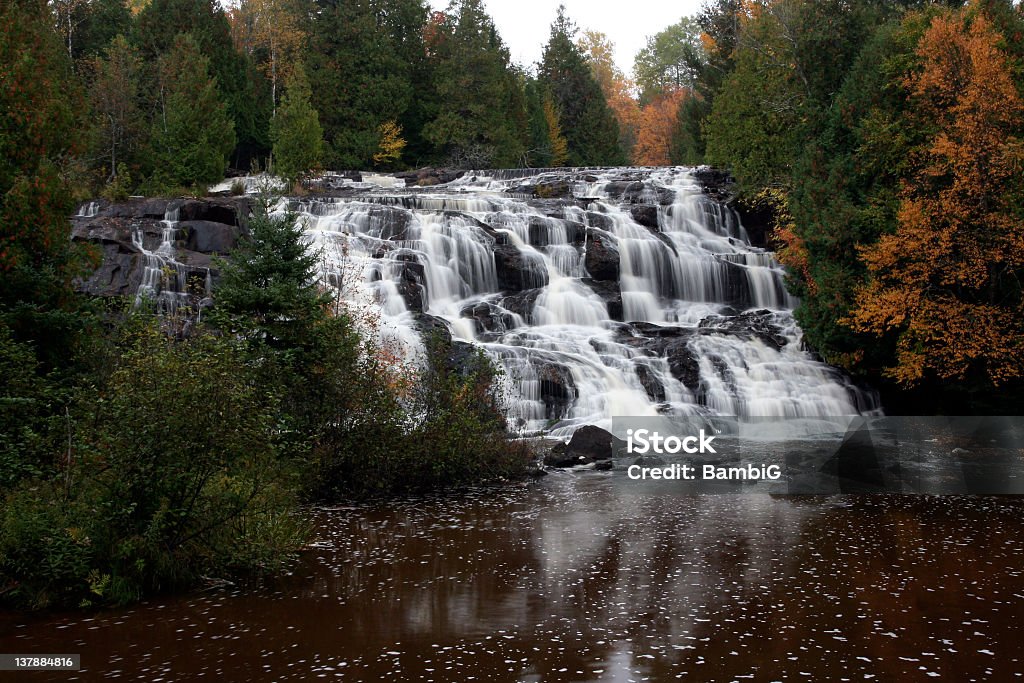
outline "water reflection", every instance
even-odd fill
[[[55,615],[26,622],[11,614],[0,619],[0,652],[81,652],[84,669],[76,678],[286,680],[340,677],[350,680],[516,681],[777,680],[1012,679],[1024,672],[1019,645],[1024,634],[1024,584],[1020,504],[1016,499],[895,497],[773,498],[765,495],[696,497],[637,494],[617,474],[554,474],[539,484],[390,506],[318,512],[319,538],[294,575],[257,591],[218,590],[91,617]],[[65,671],[50,680],[76,680]]]

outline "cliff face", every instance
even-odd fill
[[[230,253],[245,229],[251,201],[246,198],[211,198],[207,199],[143,199],[117,203],[100,200],[89,203],[72,220],[72,237],[74,241],[91,243],[101,250],[102,264],[87,278],[77,284],[81,291],[100,297],[134,297],[144,291],[158,299],[183,301],[187,298],[203,297],[216,272],[211,263],[213,255]]]

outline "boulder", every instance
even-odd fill
[[[611,236],[598,230],[587,229],[587,244],[584,264],[592,279],[600,281],[618,281],[620,272],[619,253],[618,248]]]
[[[121,249],[117,243],[109,242],[102,245],[102,263],[89,277],[77,282],[78,291],[99,297],[120,297],[134,295],[142,281],[144,261],[140,252]]]
[[[699,395],[701,384],[699,362],[689,347],[689,341],[697,331],[689,328],[662,326],[652,323],[630,323],[619,328],[615,339],[637,349],[648,357],[665,358],[672,376],[693,392]],[[638,370],[638,374],[652,400],[663,400],[654,397],[663,395],[664,389],[648,368],[644,371]],[[649,381],[645,383],[642,372],[647,373]]]
[[[512,292],[545,287],[548,283],[548,276],[546,267],[539,255],[524,252],[514,245],[495,245],[494,250],[495,265],[499,288],[504,291]]]
[[[524,318],[525,320],[529,321],[532,315],[536,302],[542,291],[541,289],[531,289],[507,296],[503,297],[500,302],[501,307]]]
[[[191,220],[178,223],[176,227],[185,234],[184,240],[186,248],[192,251],[210,254],[225,254],[234,249],[238,242],[240,230],[237,226],[228,224],[203,220]]]
[[[575,431],[565,450],[565,456],[587,463],[612,459],[614,451],[614,445],[617,440],[610,432],[595,426],[587,425]]]
[[[167,211],[177,211],[177,217],[179,221],[205,221],[239,227],[245,227],[251,208],[251,200],[246,197],[233,197],[229,198],[216,198],[173,200],[167,204]]]
[[[468,318],[474,321],[477,333],[481,335],[489,335],[497,337],[509,330],[513,329],[515,325],[515,319],[510,312],[491,302],[480,302],[466,307],[460,311],[461,317]]]
[[[624,315],[624,311],[621,290],[618,280],[596,280],[592,278],[582,278],[581,283],[587,286],[599,296],[604,302],[607,308],[610,319],[617,321],[623,321]]]
[[[567,367],[555,362],[547,362],[536,369],[540,385],[540,398],[545,407],[545,419],[550,420],[556,420],[564,418],[579,394],[571,370]]]
[[[748,340],[756,338],[776,350],[780,350],[788,344],[788,339],[783,334],[776,323],[774,314],[766,310],[750,311],[734,316],[708,316],[699,323],[699,331],[703,334],[725,334]]]
[[[427,282],[424,264],[414,261],[403,261],[397,287],[398,291],[404,299],[408,308],[412,311],[422,313],[427,305]]]
[[[647,205],[637,205],[630,208],[630,213],[634,221],[639,224],[652,230],[659,230],[659,210],[657,206]]]

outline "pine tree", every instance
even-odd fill
[[[310,171],[316,169],[320,163],[323,149],[323,134],[317,111],[310,104],[311,90],[302,64],[296,64],[291,71],[281,105],[271,125],[271,135],[273,142],[274,172],[293,182],[299,180]]]
[[[276,351],[289,354],[300,350],[315,340],[311,330],[326,318],[330,297],[320,292],[317,276],[320,254],[309,249],[303,227],[294,215],[275,216],[268,213],[270,199],[261,196],[249,221],[249,234],[232,253],[230,260],[221,264],[221,277],[215,292],[214,323],[222,329],[240,334],[255,344],[265,344]]]
[[[575,166],[598,165],[620,165],[626,163],[619,141],[618,125],[581,51],[573,41],[577,29],[566,16],[564,6],[560,6],[557,17],[551,28],[551,36],[544,50],[539,77],[560,113],[563,132],[568,143],[568,163]]]
[[[438,115],[424,130],[425,137],[434,143],[439,152],[449,154],[453,159],[466,158],[466,150],[479,150],[476,165],[508,166],[518,164],[525,150],[526,125],[525,104],[519,80],[510,66],[510,56],[480,0],[459,0],[452,4],[436,38],[435,85],[440,103]]]
[[[414,95],[410,66],[402,58],[402,51],[393,34],[393,27],[384,21],[387,16],[385,3],[372,0],[310,0],[309,14],[311,21],[308,31],[311,44],[307,66],[313,94],[313,106],[319,113],[326,143],[325,162],[333,168],[357,168],[370,166],[379,144],[379,126],[388,120],[400,120],[409,107]]]
[[[217,182],[223,178],[229,155],[235,146],[234,124],[218,91],[216,78],[209,75],[209,60],[200,53],[198,43],[188,34],[180,34],[176,40],[173,49],[160,61],[161,105],[154,134],[154,155],[158,164],[156,173],[171,183],[189,185]]]
[[[148,0],[138,15],[134,40],[145,64],[154,66],[173,49],[179,34],[189,32],[197,45],[199,52],[208,59],[210,74],[216,78],[219,91],[234,124],[237,146],[230,158],[233,166],[244,169],[252,156],[263,154],[270,150],[269,125],[271,109],[269,99],[257,96],[265,83],[246,56],[234,48],[229,20],[217,0]],[[159,74],[150,69],[145,86],[155,91],[159,88]]]

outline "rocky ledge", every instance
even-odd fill
[[[246,230],[246,220],[250,212],[250,201],[245,198],[211,198],[207,199],[137,199],[116,203],[98,200],[83,207],[83,214],[72,217],[72,241],[93,244],[101,250],[102,264],[91,275],[77,283],[80,291],[103,297],[134,296],[143,280],[146,267],[152,267],[151,254],[158,252],[168,242],[172,250],[160,253],[176,271],[176,280],[182,282],[205,282],[208,275],[216,275],[212,260],[213,255],[226,254],[235,248],[239,238]],[[176,220],[173,231],[168,232],[168,220]]]

